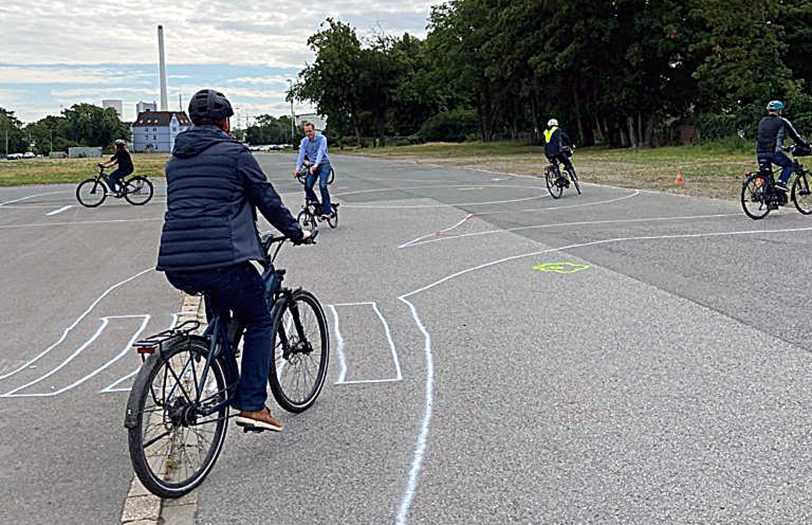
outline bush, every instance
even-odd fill
[[[426,141],[464,142],[468,136],[478,132],[478,121],[477,114],[474,110],[456,109],[449,111],[439,113],[431,117],[423,123],[419,133]]]

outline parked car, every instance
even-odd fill
[[[27,159],[31,159],[36,158],[36,154],[33,152],[25,152],[22,157],[22,158]]]
[[[13,154],[9,154],[6,156],[7,160],[18,160],[23,158],[23,154],[21,153],[11,153]]]

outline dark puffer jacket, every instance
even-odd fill
[[[166,165],[167,193],[167,205],[160,245],[157,271],[181,271],[211,269],[264,258],[256,225],[257,207],[270,224],[298,244],[302,239],[301,229],[247,148],[215,126],[197,126],[178,135],[172,157]]]

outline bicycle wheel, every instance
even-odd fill
[[[767,189],[768,183],[765,177],[760,173],[752,173],[745,181],[742,186],[741,195],[740,199],[743,210],[748,217],[755,220],[761,219],[767,216],[771,209],[770,204],[769,193]]]
[[[138,176],[128,179],[125,183],[125,198],[130,204],[138,206],[147,204],[152,198],[154,193],[153,184],[145,177]]]
[[[101,205],[105,200],[107,196],[107,189],[103,182],[94,178],[89,178],[80,183],[76,190],[76,197],[78,202],[83,206],[92,208]]]
[[[305,230],[311,231],[316,228],[316,218],[307,209],[303,209],[297,216],[297,221],[302,229]]]
[[[333,211],[331,215],[327,220],[329,226],[333,229],[337,227],[339,218],[338,217],[338,204],[331,204],[332,209]]]
[[[804,215],[812,214],[812,192],[810,188],[806,170],[797,176],[793,184],[791,191],[791,198],[794,203],[797,210]]]
[[[324,384],[329,360],[329,335],[325,316],[322,308],[315,296],[305,290],[296,290],[289,298],[283,297],[275,303],[272,314],[273,324],[273,343],[271,364],[269,374],[269,384],[275,399],[282,408],[290,412],[299,413],[310,407],[316,400]]]
[[[545,179],[547,188],[549,192],[553,199],[557,199],[561,197],[563,191],[563,187],[558,183],[558,175],[556,171],[552,166],[548,166],[545,170]]]
[[[335,178],[335,169],[331,164],[331,169],[330,173],[328,177],[327,184],[330,185],[332,184]]]
[[[187,494],[202,482],[215,464],[225,440],[228,414],[226,378],[221,360],[208,361],[208,345],[202,340],[192,339],[182,341],[158,354],[149,357],[139,371],[128,399],[126,422],[130,457],[138,478],[151,493],[164,498],[176,498]],[[220,404],[219,408],[207,417],[200,410]],[[210,367],[201,391],[197,393],[207,363]]]
[[[578,182],[578,178],[576,173],[574,169],[570,171],[570,177],[573,182],[578,195],[581,195],[582,193],[580,189],[580,186]]]

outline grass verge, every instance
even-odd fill
[[[584,181],[638,189],[649,189],[671,193],[727,199],[738,199],[744,172],[756,169],[754,153],[742,148],[741,144],[727,142],[694,146],[668,147],[635,150],[623,149],[586,148],[577,150],[573,159],[580,178]],[[546,161],[541,147],[502,143],[430,143],[410,146],[343,151],[352,154],[479,169],[497,172],[539,176]],[[675,184],[676,173],[682,172],[685,182],[681,187]]]
[[[104,157],[100,159],[37,159],[10,161],[0,161],[0,186],[10,186],[34,184],[76,183],[96,174],[96,165],[101,159],[106,161],[110,157]],[[133,154],[133,158],[136,174],[151,177],[164,177],[164,166],[169,155],[153,154]]]

